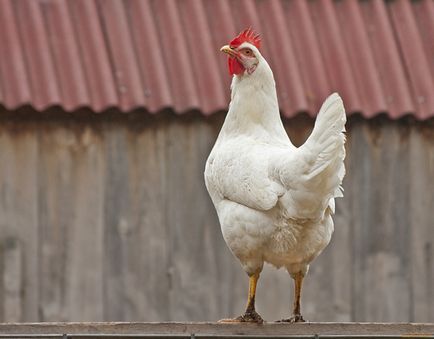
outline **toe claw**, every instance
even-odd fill
[[[237,323],[242,322],[237,318],[228,318],[226,319],[227,318],[218,320],[218,323]]]
[[[242,323],[246,322],[250,323],[263,324],[264,320],[262,318],[257,312],[253,311],[254,312],[246,312],[245,314],[235,318],[231,319],[222,319],[217,322],[221,323]]]
[[[302,316],[302,315],[297,314],[299,315],[294,315],[291,317],[287,319],[283,319],[276,322],[287,322],[291,323],[302,322],[306,322]]]
[[[250,312],[246,313],[242,316],[238,317],[242,319],[241,322],[247,322],[261,324],[264,322],[262,318],[258,313],[254,311],[255,312]]]

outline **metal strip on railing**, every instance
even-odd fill
[[[201,335],[187,334],[178,335],[168,334],[65,334],[0,334],[0,339],[52,339],[56,338],[63,339],[96,339],[100,338],[105,339],[120,339],[124,338],[129,339],[138,339],[142,338],[147,339],[161,339],[165,338],[170,339],[239,339],[257,339],[261,338],[274,339],[341,339],[345,338],[350,339],[391,339],[414,338],[421,339],[419,338],[434,339],[434,335],[413,334],[401,335],[317,335],[247,335],[229,335],[205,334]]]

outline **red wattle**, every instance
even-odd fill
[[[238,75],[243,73],[245,69],[244,67],[237,59],[229,57],[228,59],[228,63],[229,71],[230,75]]]

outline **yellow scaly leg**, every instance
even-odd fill
[[[255,307],[255,299],[257,283],[259,278],[260,273],[259,272],[249,276],[249,288],[248,299],[245,314],[233,319],[223,319],[219,321],[224,323],[229,322],[231,323],[236,322],[251,322],[261,324],[264,322],[260,315],[256,312]]]

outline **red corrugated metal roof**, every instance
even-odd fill
[[[341,92],[349,113],[358,112],[369,118],[383,112],[394,118],[410,113],[421,119],[434,116],[434,0],[428,0],[255,0],[0,0],[0,103],[9,109],[31,104],[39,111],[58,104],[68,111],[87,106],[98,112],[114,106],[126,112],[142,106],[152,113],[168,107],[179,113],[195,109],[207,114],[226,109],[229,98],[229,77],[226,67],[226,58],[217,50],[243,28],[251,26],[263,35],[263,53],[274,70],[283,115],[290,117],[299,112],[314,114],[323,99],[332,91]]]

